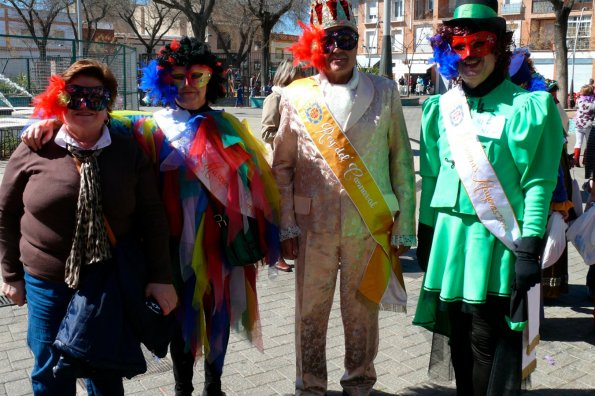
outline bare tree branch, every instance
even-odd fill
[[[248,9],[259,22],[263,39],[262,48],[262,70],[264,71],[261,75],[261,85],[265,86],[268,78],[270,59],[270,48],[269,41],[272,30],[280,19],[294,7],[295,0],[237,0],[247,5]]]
[[[250,52],[259,26],[256,20],[247,8],[246,4],[233,0],[223,0],[220,8],[213,14],[213,18],[209,19],[209,28],[214,32],[218,42],[228,59],[232,58],[235,67],[240,68],[241,64],[246,60]]]
[[[133,0],[126,3],[118,10],[118,15],[131,29],[136,36],[146,49],[146,53],[150,55],[154,53],[155,48],[159,42],[169,31],[178,20],[179,16],[181,15],[181,11],[151,1],[146,7],[137,0]]]
[[[172,9],[178,10],[186,16],[192,28],[194,36],[201,41],[205,40],[207,25],[213,11],[215,0],[153,0],[157,3]]]
[[[52,24],[57,16],[64,8],[64,3],[60,0],[6,0],[11,4],[22,19],[38,49],[40,59],[46,59],[47,55],[47,40],[50,34]]]

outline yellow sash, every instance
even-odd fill
[[[378,186],[364,163],[326,106],[320,88],[312,77],[295,81],[291,85],[291,92],[288,96],[304,124],[309,135],[323,157],[348,194],[361,216],[377,245],[370,259],[358,289],[363,296],[379,305],[391,278],[391,269],[404,292],[405,288],[399,258],[391,252],[390,241],[393,219],[391,212]]]

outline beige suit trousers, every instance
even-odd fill
[[[369,258],[376,244],[370,234],[350,237],[341,237],[340,232],[332,234],[316,234],[303,227],[299,242],[299,253],[296,268],[296,317],[295,321],[297,370],[296,381],[296,395],[324,395],[327,388],[326,343],[329,316],[332,306],[336,282],[339,274],[340,305],[345,339],[345,371],[340,384],[348,395],[369,395],[376,381],[376,374],[373,363],[378,351],[378,307],[361,296],[357,290]]]

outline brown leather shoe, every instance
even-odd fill
[[[288,272],[292,272],[292,266],[288,265],[283,259],[280,259],[275,265],[275,266],[279,271]]]

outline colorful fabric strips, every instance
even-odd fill
[[[271,266],[278,260],[280,246],[278,238],[279,210],[279,195],[271,170],[264,157],[264,145],[255,139],[247,126],[231,115],[220,111],[211,111],[192,116],[187,111],[166,109],[156,113],[154,120],[148,113],[128,112],[112,112],[112,130],[129,133],[130,129],[152,161],[159,166],[159,177],[163,200],[167,213],[172,237],[179,242],[179,265],[174,268],[182,282],[176,286],[182,297],[179,318],[187,345],[195,356],[211,352],[211,357],[216,358],[223,344],[220,337],[223,332],[218,330],[230,322],[232,327],[245,333],[248,339],[258,348],[262,347],[256,288],[257,266],[235,267],[228,263],[221,251],[222,242],[218,240],[220,233],[210,231],[218,227],[213,214],[223,211],[229,220],[227,245],[240,232],[245,232],[248,225],[247,216],[256,219],[260,230],[261,245],[266,251],[265,261]],[[205,317],[205,301],[209,306],[214,305],[214,315]]]

